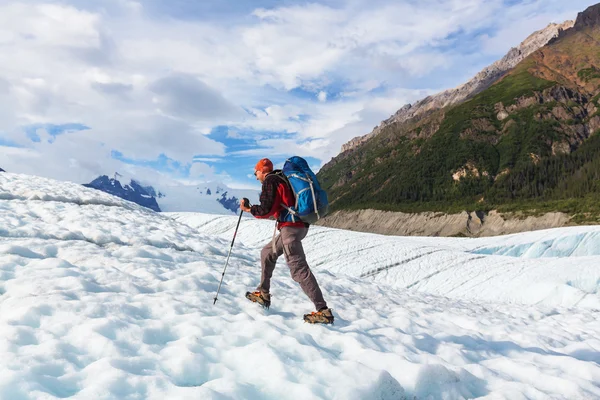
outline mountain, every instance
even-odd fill
[[[233,189],[220,182],[207,182],[197,185],[164,186],[160,188],[164,197],[157,199],[162,210],[168,212],[201,212],[211,214],[230,214],[239,212],[239,204],[241,199],[245,197],[249,199],[253,203],[258,200],[258,191],[249,189]]]
[[[574,222],[598,221],[600,206],[596,200],[600,190],[600,116],[598,101],[600,97],[600,5],[595,5],[579,14],[571,29],[562,29],[544,46],[531,53],[489,87],[461,102],[408,117],[393,118],[372,135],[334,158],[319,171],[319,180],[329,193],[332,210],[373,209],[410,212],[459,212],[466,210],[487,212],[491,210],[532,213],[548,211],[563,211],[575,216]]]
[[[246,189],[232,189],[219,182],[207,182],[200,185],[165,185],[156,190],[154,186],[143,186],[134,179],[130,179],[130,183],[123,186],[119,180],[104,175],[83,186],[94,188],[159,212],[202,212],[210,214],[229,214],[238,212],[240,200],[245,197],[254,202],[258,200],[258,191]]]
[[[4,172],[6,171],[1,168],[0,169],[0,172]]]
[[[84,184],[83,186],[99,190],[113,195],[123,199],[128,200],[160,213],[161,210],[156,200],[156,191],[151,187],[146,187],[142,186],[134,180],[131,180],[129,184],[123,186],[117,179],[109,178],[106,174],[95,179],[88,184]],[[160,192],[158,196],[162,196]]]

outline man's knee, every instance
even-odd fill
[[[305,260],[305,255],[301,241],[293,241],[283,245],[283,248],[286,258],[291,259],[298,259]]]
[[[264,247],[261,252],[261,259],[262,261],[267,260],[271,262],[275,262],[277,259],[276,255],[272,253],[272,248],[269,244],[269,246]]]
[[[290,266],[290,270],[291,274],[293,280],[299,283],[307,281],[310,277],[311,273],[309,266],[305,262],[292,266]]]
[[[263,248],[261,252],[261,260],[269,259],[268,258],[270,254],[272,252],[268,250],[270,249],[264,248]]]

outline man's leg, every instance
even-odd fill
[[[301,241],[307,234],[309,228],[283,227],[279,236],[282,238],[283,246],[283,251],[292,276],[293,280],[299,283],[304,292],[314,304],[317,311],[328,308],[324,299],[320,288],[315,277],[308,266]]]
[[[283,253],[283,248],[281,234],[279,234],[275,239],[274,237],[275,243],[276,253],[273,253],[273,245],[271,241],[261,250],[261,270],[262,270],[260,283],[257,288],[257,290],[264,294],[269,294],[270,290],[270,282],[277,260]]]

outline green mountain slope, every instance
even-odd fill
[[[322,168],[318,175],[320,180],[329,193],[333,210],[370,208],[410,212],[433,211],[487,210],[492,209],[566,211],[588,217],[600,214],[600,204],[596,205],[594,199],[600,200],[600,117],[598,102],[600,95],[600,4],[580,13],[574,27],[553,42],[534,53],[498,82],[473,98],[457,106],[433,112],[425,117],[387,126],[380,134],[353,150],[340,155]]]

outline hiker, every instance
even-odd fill
[[[269,159],[263,158],[256,164],[254,175],[262,184],[262,190],[260,196],[260,204],[249,206],[241,202],[240,209],[246,212],[250,212],[254,217],[263,219],[272,217],[276,219],[276,229],[279,230],[279,235],[275,236],[275,231],[271,241],[261,250],[261,265],[262,271],[261,280],[255,292],[247,292],[246,297],[250,300],[258,303],[266,308],[270,308],[270,281],[278,258],[284,253],[293,280],[299,283],[304,292],[314,304],[317,311],[304,315],[304,321],[312,323],[321,323],[328,324],[333,323],[334,318],[324,299],[320,288],[315,277],[308,266],[301,241],[306,237],[310,225],[295,218],[286,218],[288,212],[282,203],[288,207],[293,206],[295,202],[295,197],[286,179],[282,175],[280,170],[273,170],[273,164]]]

